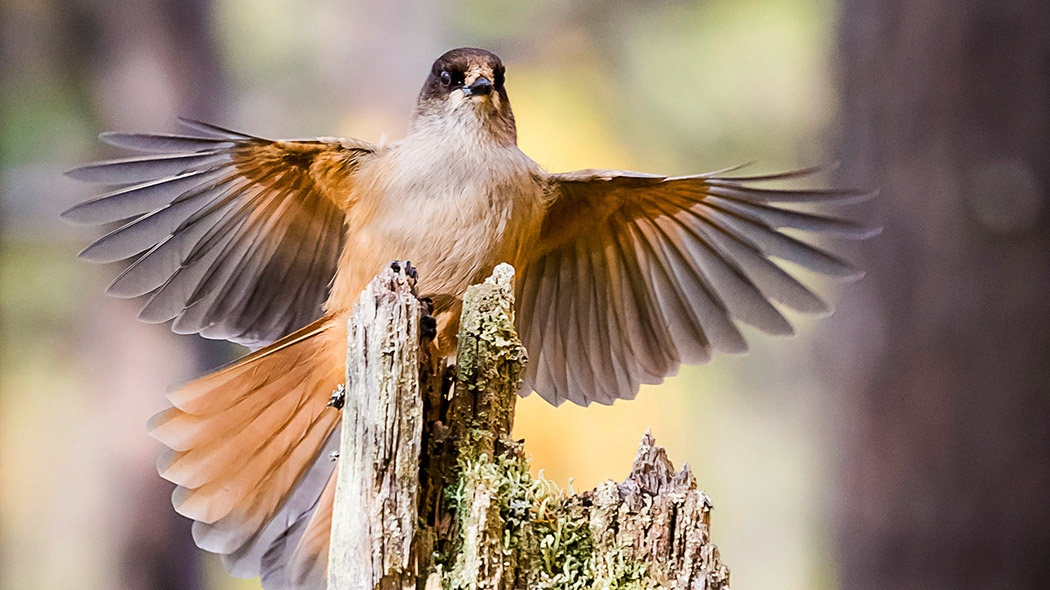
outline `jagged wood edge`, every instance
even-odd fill
[[[329,590],[396,588],[503,588],[728,588],[729,573],[710,538],[710,501],[698,488],[688,466],[677,472],[648,431],[643,438],[630,475],[623,483],[603,482],[596,489],[571,496],[560,493],[550,482],[530,476],[520,443],[510,439],[515,403],[527,355],[513,328],[513,268],[501,264],[489,279],[465,293],[453,394],[427,341],[416,347],[418,354],[399,354],[390,347],[412,347],[419,342],[418,307],[410,280],[386,270],[363,293],[348,336],[348,399],[355,390],[376,404],[363,406],[373,412],[389,402],[394,411],[380,413],[384,427],[419,433],[397,449],[369,449],[359,436],[370,431],[357,422],[374,418],[371,414],[352,413],[356,435],[343,431],[343,445],[358,446],[359,460],[378,450],[384,460],[371,462],[393,472],[346,473],[346,477],[397,484],[374,490],[360,484],[344,488],[361,496],[348,502],[359,513],[348,517],[337,496],[329,571]],[[358,380],[383,386],[354,389],[350,368],[386,369],[391,375],[366,377],[355,371]],[[399,362],[391,366],[371,362],[365,341],[376,344]],[[378,335],[353,327],[355,321],[381,325],[386,331]],[[408,518],[407,506],[418,508],[418,518]],[[396,313],[378,311],[384,304],[397,307]],[[405,451],[417,453],[414,461],[403,460]],[[358,523],[349,527],[336,524],[341,519]]]

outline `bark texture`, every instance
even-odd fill
[[[502,264],[485,283],[470,288],[464,296],[456,370],[447,369],[418,331],[420,308],[408,277],[390,269],[375,279],[357,305],[349,334],[348,384],[329,567],[330,590],[387,588],[468,589],[728,589],[728,573],[710,539],[710,500],[698,489],[688,466],[677,472],[649,433],[644,436],[630,476],[622,483],[607,481],[594,490],[574,495],[565,494],[550,482],[530,475],[521,442],[510,439],[515,404],[527,355],[513,328],[513,268]]]
[[[342,419],[338,475],[332,525],[332,542],[329,557],[330,588],[353,588],[400,587],[401,574],[407,571],[416,527],[418,491],[418,463],[420,455],[423,403],[419,385],[419,303],[412,290],[411,280],[404,272],[388,269],[374,279],[358,300],[348,326],[347,386]]]

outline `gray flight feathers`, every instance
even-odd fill
[[[736,322],[746,323],[772,335],[791,335],[794,329],[774,303],[808,314],[830,314],[831,306],[776,264],[780,258],[821,274],[850,281],[864,274],[838,256],[780,230],[786,228],[823,236],[864,239],[881,231],[843,218],[791,208],[798,205],[855,203],[874,196],[874,191],[765,188],[755,183],[804,178],[823,170],[811,168],[786,173],[730,177],[715,173],[678,177],[609,170],[586,170],[550,176],[550,190],[554,196],[546,230],[550,236],[564,235],[555,224],[582,224],[573,234],[580,238],[556,245],[525,269],[518,287],[518,330],[531,355],[522,392],[535,391],[555,406],[567,400],[582,405],[634,398],[641,384],[658,383],[677,372],[678,365],[709,362],[713,352],[740,353],[748,349]]]
[[[223,549],[222,562],[231,575],[241,578],[261,576],[264,590],[291,590],[309,588],[323,589],[325,580],[324,576],[327,555],[310,556],[309,563],[299,563],[301,579],[288,569],[303,532],[336,465],[330,455],[339,448],[340,430],[337,426],[329,436],[321,452],[274,517],[246,541],[234,538],[230,547],[232,537],[226,531],[198,522],[194,522],[193,535],[199,546]]]
[[[372,145],[347,139],[296,141],[295,158],[260,157],[262,152],[282,149],[279,143],[184,118],[179,122],[195,135],[104,133],[100,139],[113,145],[154,155],[98,162],[68,172],[69,177],[120,187],[77,205],[62,214],[71,221],[90,224],[122,223],[82,251],[81,257],[98,263],[134,259],[109,287],[108,293],[120,297],[150,296],[139,317],[152,323],[174,320],[173,329],[179,333],[198,333],[209,338],[226,339],[253,347],[263,346],[319,317],[344,239],[342,211],[315,188],[309,176],[310,157],[328,150],[353,150],[355,157],[371,153]]]

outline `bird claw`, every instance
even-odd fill
[[[418,297],[418,301],[423,305],[423,311],[425,315],[432,315],[434,310],[434,301],[432,297],[428,296],[424,296],[422,297]]]
[[[345,383],[338,385],[331,395],[330,399],[327,404],[327,407],[332,407],[340,411],[344,407],[346,394],[346,388]]]
[[[432,315],[434,310],[434,301],[430,296],[418,297],[421,307],[420,328],[421,336],[425,339],[434,340],[437,335],[437,323],[436,318]]]
[[[433,340],[437,335],[437,322],[435,317],[429,314],[425,307],[420,318],[420,331],[422,338]]]
[[[403,271],[406,276],[414,281],[418,280],[418,273],[415,267],[412,266],[411,262],[406,260],[404,261],[395,260],[390,263],[390,268],[396,273],[401,273]]]
[[[421,304],[420,330],[422,338],[433,340],[437,335],[437,324],[436,320],[432,315],[434,308],[434,303],[432,297],[420,297],[416,289],[416,283],[418,280],[418,270],[408,261],[393,260],[390,264],[390,268],[396,273],[402,273],[411,280],[411,291],[417,298]]]

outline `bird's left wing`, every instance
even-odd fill
[[[344,204],[339,201],[360,162],[376,153],[374,145],[351,139],[272,141],[193,121],[179,121],[196,132],[191,135],[102,134],[102,139],[113,145],[154,154],[91,164],[68,172],[75,179],[120,186],[110,192],[69,209],[62,216],[76,222],[96,224],[120,223],[119,227],[88,246],[80,255],[91,261],[108,262],[137,257],[110,286],[107,293],[120,297],[151,296],[138,317],[151,323],[175,320],[172,327],[177,333],[199,333],[207,338],[226,339],[254,347],[265,345],[318,318],[344,242]]]
[[[763,187],[764,182],[805,177],[819,170],[810,169],[780,174],[728,177],[717,173],[678,177],[605,170],[586,170],[549,176],[550,205],[542,227],[536,257],[523,268],[518,288],[518,330],[531,356],[524,385],[556,405],[567,400],[583,405],[634,397],[641,383],[658,383],[681,365],[708,362],[713,351],[744,352],[747,346],[735,322],[746,322],[770,334],[791,334],[792,328],[771,300],[805,313],[828,313],[829,306],[780,267],[773,259],[785,259],[830,277],[855,278],[861,273],[838,257],[781,231],[785,228],[860,239],[878,232],[844,219],[801,210],[793,204],[850,202],[870,196],[870,192],[826,189],[802,190]]]

